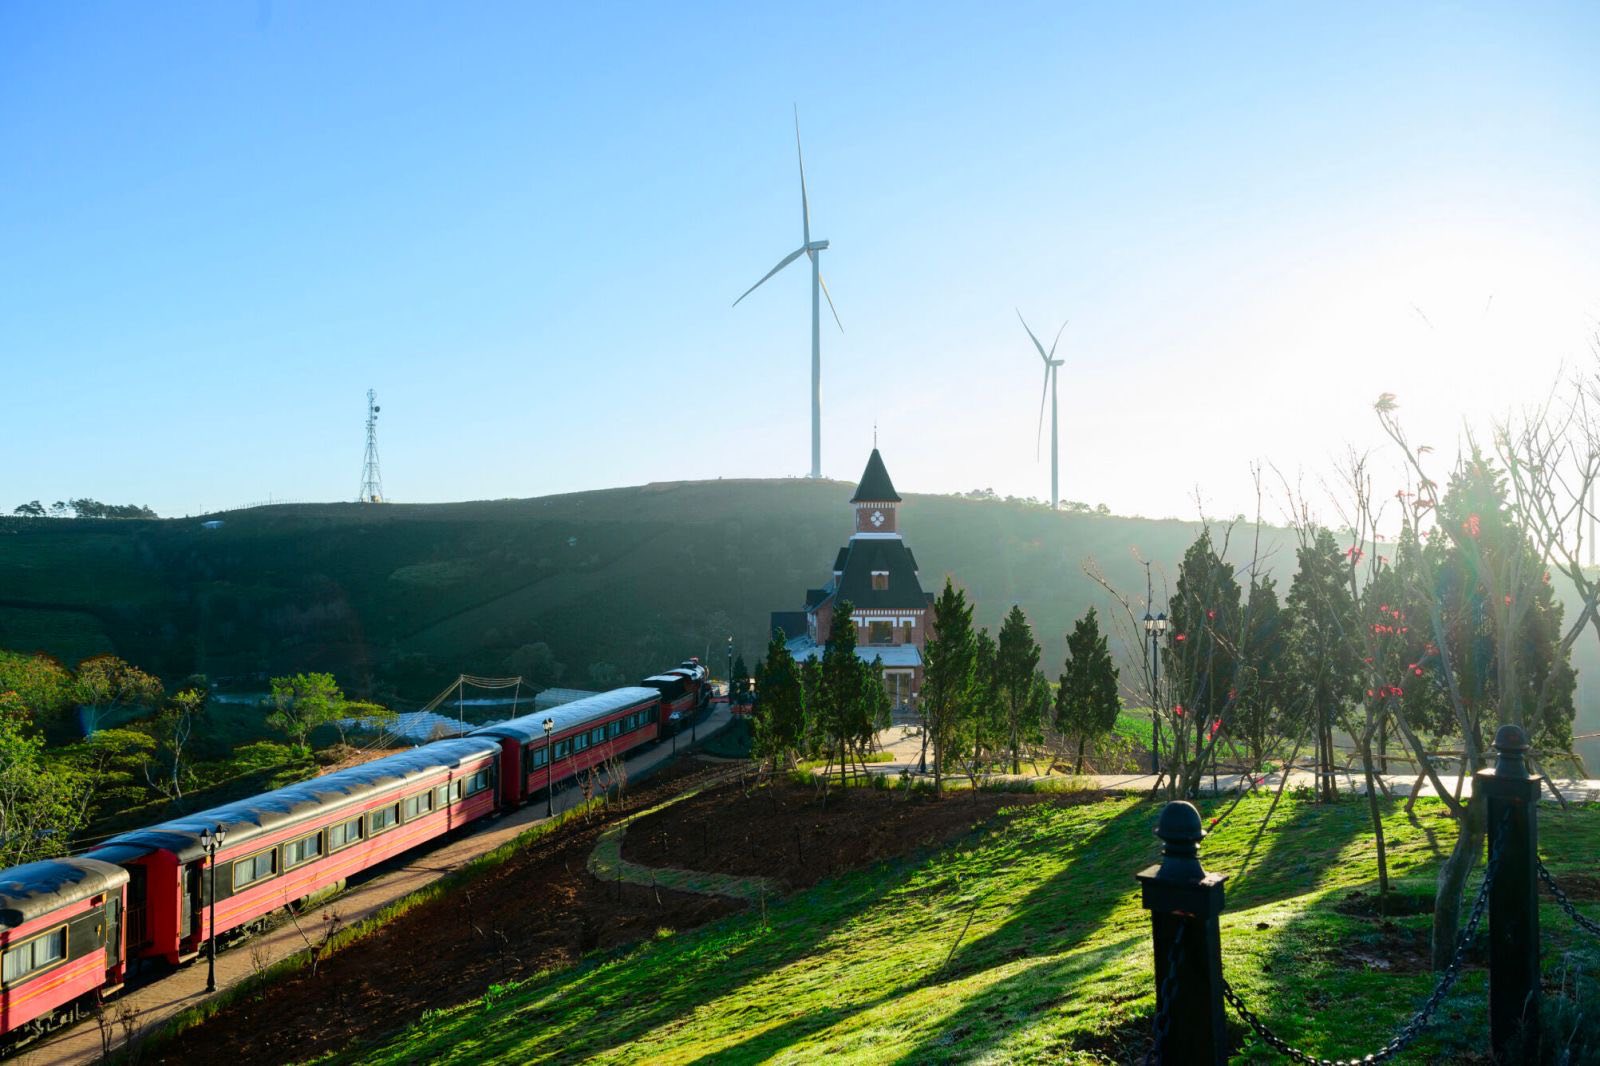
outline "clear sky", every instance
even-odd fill
[[[852,480],[862,469],[874,425],[899,487],[1047,496],[1049,465],[1034,458],[1041,369],[1012,308],[1045,334],[1071,317],[1061,348],[1062,495],[1129,513],[1191,515],[1196,484],[1217,513],[1250,509],[1252,459],[1318,474],[1347,446],[1377,443],[1371,400],[1392,390],[1419,437],[1449,447],[1462,424],[1544,392],[1562,362],[1590,366],[1600,291],[1600,5],[725,4],[14,3],[0,7],[0,507],[83,494],[183,514],[266,499],[353,499],[360,483],[365,389],[379,390],[385,487],[392,499],[428,501],[533,495],[678,478],[799,476],[809,465],[809,278],[797,263],[733,310],[731,301],[801,240],[791,107],[799,104],[816,236],[833,241],[822,264],[846,331],[824,332],[824,473]]]

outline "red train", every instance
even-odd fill
[[[260,795],[114,837],[82,856],[36,862],[0,872],[0,1046],[8,1049],[78,1018],[95,1000],[119,991],[134,968],[145,963],[179,965],[196,957],[208,939],[259,921],[285,906],[341,884],[349,877],[436,837],[516,807],[595,766],[666,736],[680,716],[710,700],[705,668],[693,659],[636,687],[621,688],[419,747]],[[202,837],[222,830],[222,844],[216,848],[216,926],[211,926],[211,876]]]

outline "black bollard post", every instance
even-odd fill
[[[1489,853],[1500,858],[1489,893],[1489,1009],[1494,1060],[1503,1064],[1539,1061],[1539,998],[1540,994],[1539,927],[1536,865],[1537,847],[1537,806],[1542,784],[1529,776],[1524,756],[1530,745],[1525,731],[1517,725],[1502,725],[1493,740],[1498,753],[1496,768],[1476,772],[1474,786],[1486,797]]]
[[[1155,1061],[1174,1066],[1227,1063],[1226,1032],[1220,950],[1219,916],[1224,908],[1224,875],[1204,871],[1198,859],[1198,845],[1204,835],[1199,811],[1187,801],[1167,802],[1154,832],[1163,842],[1162,861],[1136,875],[1142,886],[1142,904],[1151,912],[1157,997],[1157,1026],[1160,1042]],[[1176,974],[1169,982],[1169,971],[1176,961]],[[1174,948],[1181,931],[1182,941]]]

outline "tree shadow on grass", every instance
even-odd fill
[[[1059,819],[1038,827],[1024,817],[1013,821],[985,844],[1002,851],[990,863],[1019,860],[1041,838],[1070,849],[1071,859],[1008,908],[1009,917],[997,927],[966,943],[958,939],[970,911],[985,901],[984,884],[937,881],[917,888],[910,896],[939,893],[960,898],[968,904],[941,914],[940,939],[925,966],[902,972],[897,980],[872,998],[810,1012],[708,1054],[696,1062],[759,1061],[894,999],[956,982],[969,975],[1024,958],[1064,955],[1091,937],[1114,910],[1127,904],[1136,887],[1132,874],[1151,853],[1149,833],[1157,808],[1139,801],[1078,835],[1072,822]],[[919,1051],[934,1048],[955,1027],[964,1026],[1012,995],[1022,995],[1042,1010],[1058,1001],[1069,980],[1079,977],[1106,949],[1099,948],[1055,960],[1001,981],[1001,991],[986,990],[974,997],[980,1003],[963,1005],[949,1025],[941,1025],[941,1034],[919,1045]],[[1142,936],[1143,932],[1114,945],[1118,954]],[[1106,872],[1126,873],[1109,879]]]
[[[1207,870],[1228,874],[1228,908],[1253,907],[1310,892],[1352,840],[1371,829],[1365,798],[1328,805],[1298,803],[1290,807],[1279,806],[1268,823],[1266,816],[1267,803],[1262,803],[1255,830],[1236,826],[1233,821],[1255,814],[1248,806],[1234,814],[1227,825],[1228,835],[1217,834],[1201,848],[1201,859]],[[1252,834],[1244,856],[1237,858],[1232,833],[1242,829]],[[1263,837],[1267,840],[1266,852],[1258,858],[1254,856]]]

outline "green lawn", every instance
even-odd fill
[[[1139,1031],[1154,1005],[1147,921],[1132,874],[1155,858],[1154,806],[1125,797],[1071,808],[1045,804],[1009,809],[984,829],[937,854],[845,875],[753,912],[497,990],[486,1000],[431,1013],[384,1047],[351,1053],[341,1060],[379,1063],[585,1060],[624,1062],[844,1062],[1092,1061],[1109,1034]],[[1382,942],[1425,949],[1430,915],[1395,918],[1389,933],[1376,920],[1345,917],[1333,907],[1353,889],[1368,889],[1375,877],[1365,804],[1348,802],[1326,809],[1286,797],[1262,834],[1268,798],[1252,796],[1216,829],[1202,853],[1207,868],[1230,874],[1224,929],[1224,971],[1241,994],[1281,1033],[1317,1055],[1345,1057],[1375,1051],[1433,986],[1431,973],[1374,971],[1357,956],[1394,954]],[[1439,806],[1423,802],[1412,819],[1395,806],[1387,812],[1391,868],[1404,894],[1431,896],[1432,869],[1454,835]],[[1459,982],[1421,1048],[1424,1056],[1451,1058],[1482,1045],[1486,1028],[1484,974],[1476,969]],[[1592,857],[1600,847],[1600,808],[1545,812],[1540,829],[1544,855]],[[1594,971],[1600,967],[1600,943],[1579,944],[1564,917],[1545,907],[1546,959]]]

